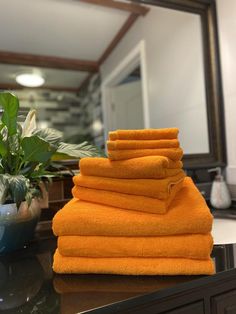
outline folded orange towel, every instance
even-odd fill
[[[107,146],[108,150],[116,150],[129,149],[127,150],[134,149],[148,149],[167,148],[175,148],[179,147],[179,141],[176,139],[172,139],[168,140],[121,140],[111,141],[107,141]]]
[[[205,274],[208,275],[214,273],[214,265],[212,259],[201,260],[178,258],[146,258],[134,257],[112,258],[99,258],[77,257],[64,257],[56,250],[54,255],[53,270],[57,273],[78,273],[76,274],[90,273],[130,275],[201,275]]]
[[[160,199],[167,199],[170,195],[172,189],[176,184],[180,184],[183,180],[185,176],[185,172],[181,170],[180,174],[162,179],[157,180],[151,179],[118,179],[101,177],[77,175],[73,177],[73,181],[76,186],[81,187],[91,188],[100,190],[104,190],[123,193],[127,194],[143,196],[152,197]]]
[[[181,161],[174,162],[166,157],[162,156],[146,156],[148,157],[137,158],[126,160],[119,161],[115,161],[111,162],[108,158],[91,158],[89,157],[81,159],[79,165],[81,174],[89,176],[97,176],[113,178],[117,178],[138,179],[138,178],[145,179],[153,178],[154,179],[160,178],[164,178],[168,176],[172,176],[178,174],[183,165]]]
[[[178,134],[179,132],[178,128],[165,128],[163,129],[150,129],[130,130],[118,130],[110,132],[109,133],[109,140],[149,140],[170,139],[177,139]]]
[[[134,150],[136,149],[130,150],[109,150],[108,153],[108,158],[111,160],[122,160],[147,156],[163,156],[167,157],[172,160],[175,161],[181,160],[183,156],[183,150],[180,148],[161,148],[159,149],[140,149]]]
[[[74,186],[72,190],[72,194],[75,198],[86,201],[113,206],[122,209],[134,210],[139,211],[150,213],[159,214],[165,214],[169,207],[176,194],[182,187],[183,180],[177,184],[173,185],[168,198],[162,200],[155,198],[150,197],[127,194],[109,191],[103,190],[93,189],[82,187]]]
[[[172,202],[169,210],[165,215],[149,214],[143,212],[124,210],[117,208],[83,201],[74,199],[65,205],[63,209],[57,212],[53,219],[53,228],[54,234],[59,236],[64,235],[92,235],[115,236],[154,236],[165,235],[207,233],[211,232],[212,223],[213,219],[204,199],[190,178],[186,177],[184,180],[183,187],[177,194],[174,201]]]
[[[64,256],[78,257],[170,257],[177,257],[197,259],[209,259],[213,244],[213,240],[211,234],[200,235],[199,233],[194,235],[181,235],[171,236],[149,237],[116,237],[94,236],[62,236],[58,237],[58,249],[60,254]]]

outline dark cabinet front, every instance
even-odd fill
[[[232,290],[232,291],[213,297],[212,297],[211,301],[212,305],[212,314],[236,314],[236,290]]]
[[[177,309],[165,312],[163,314],[196,314],[205,314],[204,307],[204,303],[202,302],[199,302],[192,304],[182,307],[181,307]]]

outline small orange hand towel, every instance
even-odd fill
[[[109,191],[117,192],[121,193],[134,195],[151,197],[161,199],[166,199],[170,197],[171,191],[175,185],[181,184],[185,176],[185,172],[181,170],[179,174],[163,179],[156,180],[152,179],[120,179],[90,176],[77,175],[73,177],[73,181],[76,186]]]
[[[176,139],[172,139],[170,140],[125,140],[107,141],[107,146],[108,150],[118,150],[143,149],[148,149],[167,148],[178,148],[179,146],[179,141]]]
[[[82,175],[93,176],[107,177],[111,178],[144,179],[151,179],[164,178],[168,176],[172,176],[178,174],[183,165],[181,161],[174,162],[166,157],[162,156],[149,156],[145,157],[137,158],[127,160],[117,161],[111,161],[107,158],[93,158],[89,157],[81,159],[79,164],[80,170]]]
[[[178,128],[165,128],[163,129],[150,129],[130,130],[118,130],[110,132],[109,133],[109,140],[150,140],[171,139],[177,139],[178,134],[179,132]]]
[[[64,256],[79,257],[139,257],[177,257],[199,259],[209,259],[213,244],[213,240],[210,234],[195,234],[191,235],[162,236],[156,237],[116,237],[94,236],[62,236],[58,237],[58,249],[60,254]]]
[[[213,218],[209,210],[203,197],[189,177],[184,178],[183,188],[177,194],[168,211],[165,215],[149,214],[143,212],[124,210],[117,208],[74,199],[65,205],[63,209],[57,212],[53,219],[53,228],[54,234],[58,236],[65,235],[91,235],[114,236],[151,236],[184,234],[209,233],[212,227]]]
[[[112,258],[99,258],[77,257],[64,257],[57,250],[54,255],[53,269],[56,273],[79,274],[86,274],[90,273],[97,274],[108,274],[131,275],[207,275],[215,273],[213,261],[211,259],[201,260],[178,258],[146,258],[134,257]]]
[[[108,150],[108,158],[111,160],[122,160],[147,156],[163,156],[167,157],[172,160],[175,161],[181,160],[183,156],[183,150],[180,148],[161,148],[157,149],[140,149],[134,150],[136,149],[130,150]]]
[[[170,204],[174,198],[177,192],[181,189],[183,181],[178,184],[173,185],[168,198],[162,200],[155,198],[143,196],[133,195],[115,192],[103,190],[93,189],[82,187],[74,186],[72,190],[72,194],[75,198],[86,201],[113,206],[122,209],[134,210],[139,211],[150,213],[159,214],[165,214],[167,211]]]

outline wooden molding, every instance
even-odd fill
[[[43,86],[31,88],[28,88],[17,84],[7,83],[0,83],[0,90],[14,90],[31,89],[38,89],[47,90],[63,92],[68,92],[77,93],[79,90],[79,88],[75,88],[64,86]]]
[[[80,0],[78,1],[96,5],[117,9],[130,12],[138,15],[142,15],[142,16],[146,15],[149,10],[149,8],[138,4],[132,3],[128,3],[110,0]]]
[[[96,72],[98,71],[98,65],[96,61],[84,60],[65,58],[58,57],[54,56],[47,56],[28,54],[3,51],[0,51],[0,63],[9,64],[13,64],[33,66],[58,69],[64,69],[77,71]]]
[[[137,19],[139,16],[139,15],[132,13],[125,22],[121,28],[111,42],[104,52],[100,58],[99,57],[98,64],[99,66],[106,60],[113,50],[128,31]]]

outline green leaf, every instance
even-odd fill
[[[7,176],[3,174],[4,175],[0,175],[0,204],[4,204],[7,198],[8,194],[9,183],[8,180],[8,176]]]
[[[24,161],[33,161],[41,163],[46,163],[52,156],[54,152],[51,147],[50,144],[38,137],[39,136],[33,135],[35,136],[27,137],[23,138],[21,145],[24,152]]]
[[[0,154],[3,158],[4,157],[6,156],[8,151],[7,152],[7,148],[2,140],[0,140]]]
[[[22,175],[19,175],[15,176],[10,176],[9,179],[9,185],[10,193],[11,197],[16,204],[19,209],[19,207],[22,201],[24,201],[29,188],[29,180],[25,177]]]
[[[47,128],[45,129],[40,129],[36,130],[33,134],[38,136],[40,138],[51,144],[56,145],[58,146],[62,138],[62,132],[59,131],[51,128]]]
[[[6,93],[0,93],[0,105],[3,107],[4,111],[2,117],[2,123],[7,127],[8,131],[8,135],[14,135],[17,131],[17,117],[19,106],[19,102],[18,98],[14,95],[8,92]]]
[[[65,157],[65,155],[69,157],[70,158],[77,158],[90,157],[97,156],[98,154],[98,150],[95,146],[91,145],[86,142],[84,142],[80,144],[69,144],[61,142],[57,150],[56,155],[60,154]]]

